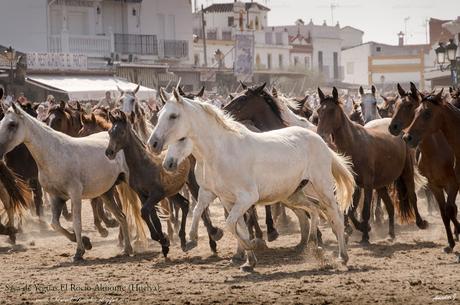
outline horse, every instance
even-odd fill
[[[18,145],[24,143],[30,151],[38,166],[40,183],[51,196],[52,216],[52,227],[72,241],[78,243],[73,261],[82,261],[85,251],[93,248],[90,239],[82,235],[81,210],[82,199],[88,199],[102,197],[106,205],[116,218],[122,227],[124,240],[124,254],[131,255],[132,251],[126,218],[121,209],[113,199],[113,191],[116,184],[122,182],[124,178],[129,177],[129,172],[123,154],[119,154],[115,160],[109,161],[104,154],[109,138],[108,133],[100,133],[83,138],[74,138],[56,131],[29,115],[14,103],[6,112],[4,118],[0,123],[0,153],[1,157]],[[63,206],[69,198],[72,204],[73,224],[74,234],[61,227],[59,220]]]
[[[385,97],[384,95],[380,95],[381,97],[384,101],[382,105],[378,106],[378,112],[381,118],[389,118],[393,117],[395,110],[395,105],[397,102],[399,98],[398,96],[392,97]]]
[[[7,214],[8,220],[6,227],[0,223],[0,234],[4,235],[8,235],[11,243],[15,245],[17,231],[14,224],[15,220],[15,217],[22,217],[24,210],[28,210],[31,208],[32,196],[31,191],[28,186],[27,183],[22,180],[12,171],[8,168],[4,161],[0,161],[0,199],[2,202]]]
[[[345,265],[348,260],[344,235],[343,211],[349,209],[354,183],[354,179],[346,159],[332,151],[318,135],[308,129],[297,127],[290,127],[256,134],[226,115],[215,106],[181,97],[175,89],[174,94],[166,103],[160,112],[158,123],[148,142],[149,147],[156,153],[160,153],[164,147],[169,147],[162,166],[171,171],[175,170],[180,163],[191,154],[196,158],[195,172],[200,187],[197,205],[194,210],[190,238],[192,247],[197,245],[197,227],[200,216],[206,207],[217,197],[229,213],[226,222],[226,227],[236,238],[240,247],[247,255],[247,261],[240,267],[244,271],[252,271],[256,264],[254,244],[248,239],[249,235],[243,216],[255,203],[265,205],[280,201],[292,208],[310,212],[312,219],[310,239],[316,247],[316,227],[319,212],[325,214],[337,237],[339,245],[339,258]],[[304,193],[304,187],[311,183],[319,200],[319,205],[313,205]],[[267,176],[267,172],[277,174]]]
[[[457,208],[455,202],[459,187],[454,169],[455,165],[455,156],[444,135],[440,130],[426,137],[419,143],[418,147],[421,153],[418,165],[421,174],[428,178],[428,186],[436,199],[445,228],[449,245],[443,249],[447,253],[452,252],[455,246],[455,242],[451,232],[450,221],[454,224],[457,237],[460,230],[459,224],[457,218]],[[415,114],[415,110],[419,107],[421,98],[415,85],[416,84],[410,83],[410,92],[406,92],[399,84],[397,85],[399,96],[395,105],[395,112],[389,126],[389,132],[396,136],[400,135],[411,123]],[[445,191],[447,195],[447,202],[444,194]]]
[[[354,102],[356,101],[352,100],[353,109],[351,113],[349,115],[350,120],[357,123],[358,124],[364,126],[365,124],[364,118],[362,112],[361,104],[358,102]]]
[[[188,201],[178,193],[187,181],[190,169],[190,162],[188,159],[180,165],[178,170],[171,174],[165,171],[161,165],[163,159],[150,154],[143,143],[133,129],[125,113],[118,110],[109,113],[109,118],[112,125],[109,131],[110,140],[105,153],[108,158],[112,160],[116,158],[117,153],[121,150],[123,150],[129,170],[132,173],[129,178],[129,184],[136,192],[141,200],[142,204],[141,214],[150,231],[152,239],[160,243],[164,257],[166,257],[169,251],[169,239],[163,234],[160,220],[156,212],[156,204],[165,198],[177,203],[181,206],[182,214],[181,227],[179,233],[182,250],[186,250],[185,228],[188,211]],[[215,243],[213,248],[211,241],[219,241],[223,234],[221,229],[213,230],[212,226],[208,226],[211,247],[214,253],[216,252]],[[203,218],[206,223],[206,215],[203,213]]]
[[[392,136],[388,131],[389,119],[374,120],[372,126],[364,127],[351,121],[343,111],[337,90],[334,86],[332,96],[326,95],[318,87],[318,92],[320,99],[318,133],[324,137],[332,136],[338,151],[352,158],[353,169],[355,173],[356,183],[359,187],[364,189],[364,204],[362,214],[363,222],[358,222],[354,216],[354,210],[357,206],[360,196],[360,189],[356,190],[353,196],[353,208],[349,211],[348,215],[357,229],[363,233],[361,243],[365,245],[369,244],[369,234],[370,228],[369,223],[371,202],[373,189],[376,189],[378,194],[383,200],[389,215],[389,234],[391,238],[395,238],[394,227],[394,207],[386,187],[396,181],[396,188],[398,192],[399,201],[398,210],[403,220],[407,221],[412,219],[415,213],[417,225],[421,228],[426,228],[427,222],[421,218],[418,212],[414,181],[414,165],[412,153],[401,138]]]
[[[244,83],[240,83],[245,91],[232,99],[232,101],[224,107],[224,111],[231,115],[238,121],[242,123],[251,130],[255,131],[253,127],[258,131],[264,132],[284,128],[290,125],[285,120],[297,121],[309,126],[304,118],[293,118],[292,113],[289,117],[285,114],[290,112],[287,106],[282,102],[277,100],[265,90],[265,84],[258,87],[247,87]],[[301,242],[295,247],[301,250],[308,241],[307,226],[305,214],[302,210],[293,211],[298,218],[301,232]],[[273,241],[278,237],[278,233],[273,223],[271,209],[268,205],[265,207],[266,213],[267,237],[268,241]],[[318,240],[321,241],[321,234],[318,229]],[[282,210],[281,213],[284,213],[286,220],[287,218],[286,212]]]
[[[70,136],[75,137],[79,134],[78,133],[82,126],[82,123],[80,119],[80,116],[83,112],[79,103],[77,103],[77,108],[75,109],[72,108],[63,101],[62,100],[59,104],[55,105],[48,109],[48,112],[44,122],[52,128],[61,132],[65,133]]]
[[[377,104],[376,93],[376,89],[374,85],[372,85],[370,93],[365,93],[363,88],[361,85],[359,89],[360,99],[360,103],[362,110],[364,121],[366,123],[376,119],[380,119],[381,117],[378,111]]]
[[[295,103],[289,103],[288,105],[292,112],[308,120],[309,120],[313,113],[313,111],[308,104],[308,101],[309,95],[307,95],[303,98],[295,98],[291,100]]]
[[[455,89],[451,87],[449,87],[449,91],[451,98],[451,104],[455,106],[456,108],[460,108],[460,90],[459,88]]]

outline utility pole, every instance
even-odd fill
[[[207,66],[207,54],[206,37],[206,32],[205,27],[206,29],[206,24],[204,16],[204,7],[202,3],[201,7],[202,17],[202,32],[204,56],[204,64],[206,68]]]

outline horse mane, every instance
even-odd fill
[[[238,122],[234,120],[232,116],[227,114],[223,111],[217,107],[209,103],[183,98],[186,101],[201,108],[202,110],[210,116],[221,126],[226,130],[238,133],[247,128],[245,126]]]
[[[296,114],[290,109],[289,110],[289,106],[292,102],[292,99],[287,98],[283,96],[279,96],[279,97],[273,99],[275,102],[280,112],[281,117],[282,121],[287,125],[285,126],[297,125],[308,128],[314,128],[314,124],[309,121],[306,119]],[[294,102],[298,105],[298,104],[295,100]]]

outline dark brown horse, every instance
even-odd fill
[[[303,98],[295,98],[294,100],[296,101],[299,106],[298,108],[290,108],[294,113],[309,120],[313,113],[313,108],[312,110],[308,104],[308,101],[309,95],[307,95]]]
[[[179,236],[181,240],[181,247],[185,252],[185,230],[186,218],[188,211],[188,201],[178,193],[187,181],[190,171],[190,162],[188,159],[179,166],[178,170],[171,174],[167,173],[162,166],[162,159],[148,152],[145,145],[140,139],[133,129],[126,114],[119,110],[115,110],[108,114],[113,127],[109,131],[110,141],[105,155],[110,159],[115,158],[118,151],[123,150],[130,173],[128,184],[133,188],[138,195],[142,203],[141,214],[150,231],[152,239],[159,242],[162,247],[163,255],[166,257],[169,251],[169,240],[163,232],[160,220],[157,214],[157,204],[165,198],[181,203],[183,207],[182,221]],[[208,225],[207,227],[210,240],[217,241],[221,238],[223,234],[222,230],[214,228]],[[209,224],[207,212],[202,215],[204,222]],[[216,248],[212,248],[214,253]]]
[[[454,225],[458,234],[460,228],[456,217],[457,213],[457,209],[455,202],[459,187],[457,179],[454,171],[455,157],[453,151],[442,132],[438,131],[435,133],[426,137],[419,143],[418,147],[421,153],[418,165],[420,171],[428,180],[428,186],[434,195],[438,204],[441,215],[446,231],[448,242],[448,246],[443,250],[446,252],[452,252],[455,244],[450,225],[451,221]],[[413,83],[411,83],[411,89],[408,93],[398,84],[398,90],[400,97],[396,103],[395,108],[395,112],[389,127],[389,132],[396,136],[411,124],[415,114],[415,110],[420,106],[421,97]],[[447,201],[443,193],[447,192]]]
[[[337,90],[334,86],[332,96],[326,96],[318,87],[318,93],[320,98],[318,133],[326,138],[332,136],[339,152],[351,157],[356,178],[357,186],[364,189],[364,204],[362,214],[363,221],[359,222],[355,219],[353,210],[349,210],[349,216],[357,229],[363,232],[361,243],[369,244],[369,224],[372,193],[374,188],[384,202],[389,215],[389,237],[395,237],[394,228],[394,207],[387,190],[387,186],[395,182],[399,200],[397,207],[403,220],[409,220],[416,216],[417,225],[421,228],[426,228],[428,223],[419,216],[417,208],[417,198],[415,192],[413,155],[407,146],[401,138],[392,136],[387,130],[389,122],[383,119],[382,123],[374,127],[364,127],[351,121],[344,112],[339,98]],[[353,209],[357,207],[360,192],[356,191],[353,197],[354,204]],[[384,131],[382,126],[386,126]]]

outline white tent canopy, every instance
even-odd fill
[[[45,75],[35,75],[33,76],[27,77],[27,81],[32,84],[51,90],[67,93],[70,100],[77,100],[81,101],[90,100],[99,100],[105,97],[105,91],[111,91],[113,97],[119,96],[117,86],[123,90],[132,90],[136,88],[137,84],[132,83],[122,79],[108,76],[67,76]],[[136,95],[140,100],[145,99],[154,98],[156,95],[156,90],[144,86],[140,86],[140,88]]]

